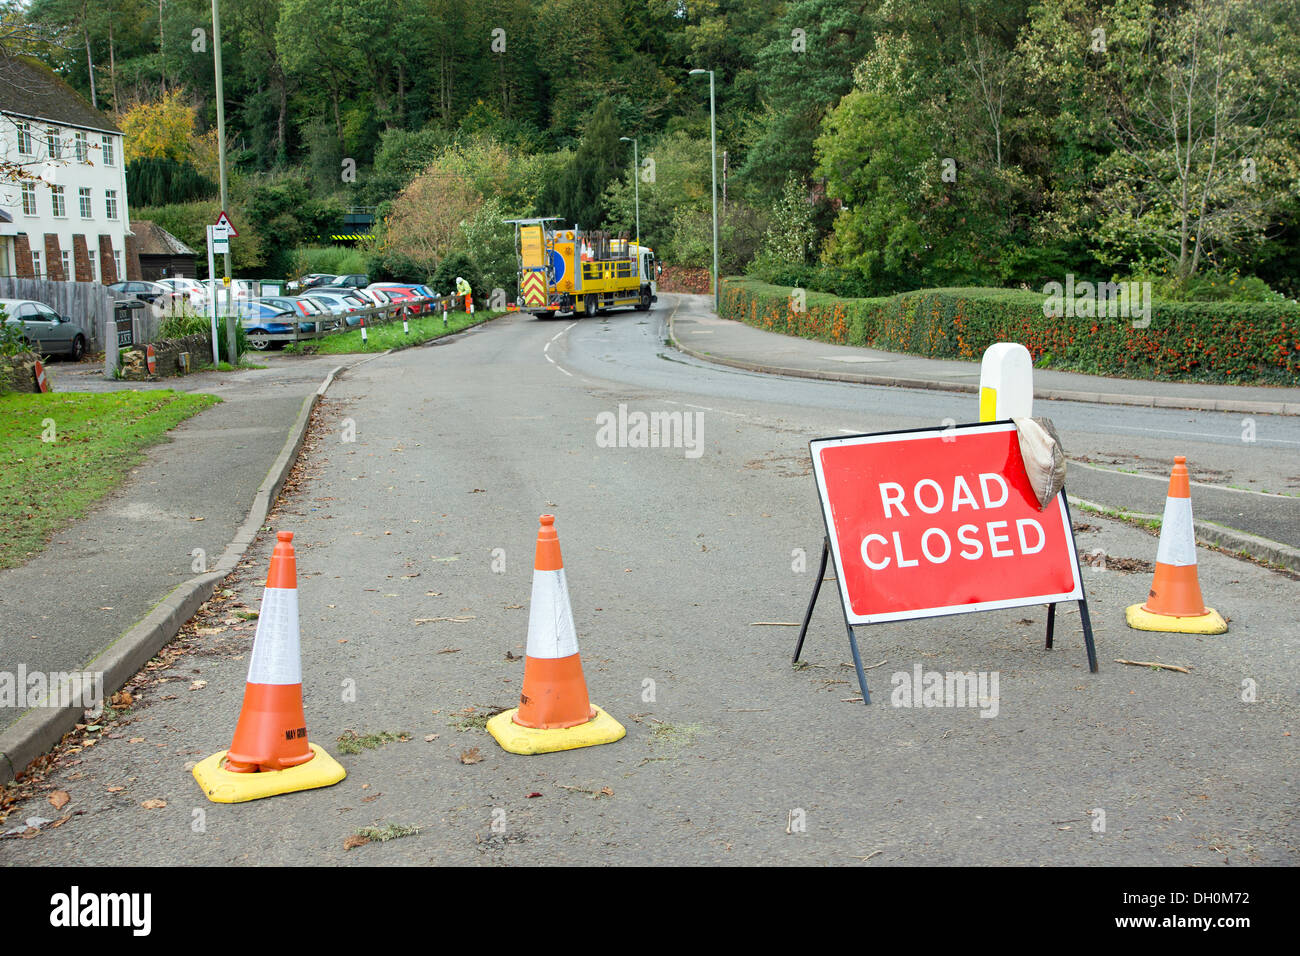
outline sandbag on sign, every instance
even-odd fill
[[[1019,446],[1024,466],[1032,488],[1038,499],[1040,511],[1044,509],[1063,487],[1066,473],[1066,461],[1059,437],[1050,418],[1012,418],[1018,430]]]

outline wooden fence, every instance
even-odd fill
[[[47,304],[57,312],[82,326],[89,338],[88,349],[93,350],[103,349],[105,340],[105,324],[113,320],[115,293],[102,284],[89,282],[60,282],[38,279],[0,277],[0,299],[30,299]]]

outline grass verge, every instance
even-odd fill
[[[6,532],[0,539],[0,569],[17,566],[39,552],[53,532],[81,515],[118,485],[128,470],[140,460],[144,449],[161,441],[172,427],[220,400],[215,396],[160,390],[92,393],[0,394],[0,525]]]
[[[382,352],[389,349],[420,344],[485,322],[504,314],[500,312],[479,311],[471,315],[461,312],[449,312],[445,327],[441,313],[416,317],[409,321],[410,334],[404,333],[401,322],[393,322],[367,329],[367,341],[363,343],[360,328],[314,340],[287,344],[283,350],[290,354],[337,354]]]

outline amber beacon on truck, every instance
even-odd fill
[[[518,262],[518,309],[541,318],[568,314],[594,315],[600,310],[623,307],[646,312],[657,299],[656,282],[659,267],[653,251],[626,236],[612,237],[606,232],[551,227],[547,224],[561,222],[555,217],[506,220],[516,226],[516,250]]]

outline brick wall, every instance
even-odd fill
[[[130,380],[152,380],[176,374],[179,366],[179,355],[183,352],[190,352],[192,367],[211,361],[211,341],[209,335],[195,334],[178,339],[162,340],[152,343],[155,353],[156,372],[152,375],[148,372],[144,347],[123,350],[120,357],[123,378]]]
[[[30,279],[35,278],[33,268],[30,244],[28,237],[25,233],[18,233],[14,240],[14,247],[16,260],[16,277]]]
[[[134,235],[130,234],[126,237],[124,255],[126,272],[127,270],[126,280],[140,280],[142,276],[138,241]]]
[[[77,233],[73,238],[73,255],[74,269],[76,281],[93,281],[91,264],[89,257],[89,251],[85,236]]]
[[[116,261],[113,254],[112,241],[110,236],[102,235],[99,238],[99,256],[102,281],[103,285],[110,285],[120,281],[117,272]]]
[[[61,251],[57,235],[51,234],[45,234],[44,241],[46,278],[52,281],[61,282],[66,280],[63,269]]]

